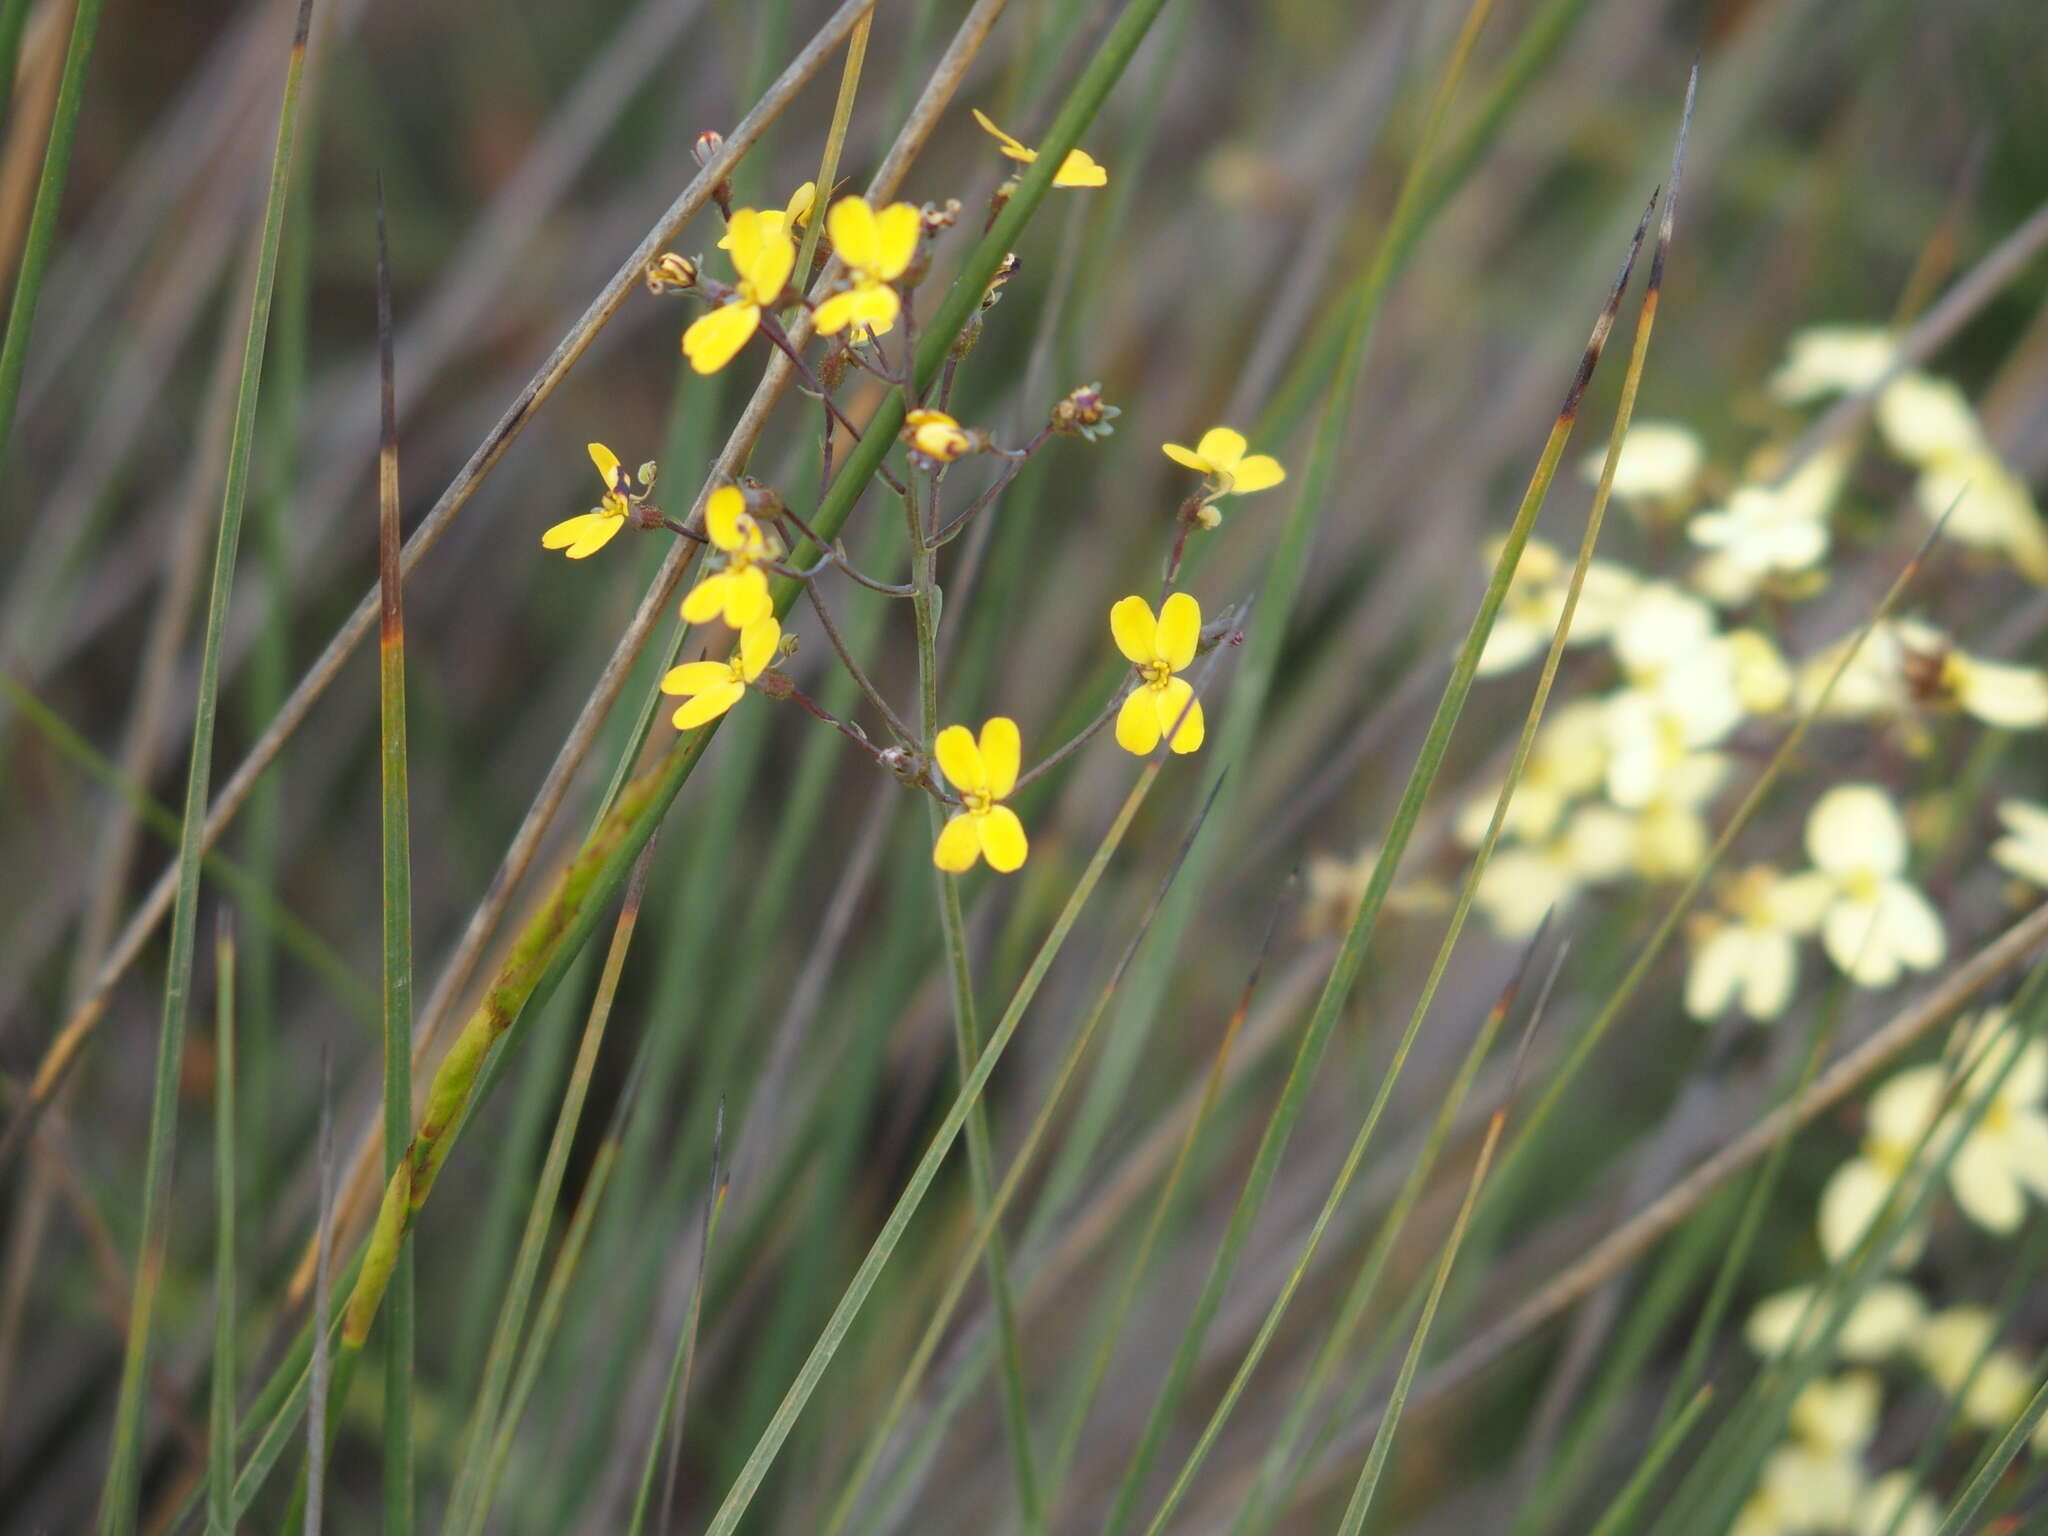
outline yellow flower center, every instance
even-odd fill
[[[1169,663],[1156,660],[1142,665],[1139,670],[1146,686],[1155,690],[1164,690],[1173,675]]]
[[[1866,870],[1857,870],[1845,876],[1842,883],[1845,894],[1853,901],[1860,903],[1874,902],[1879,895],[1880,881],[1874,873]]]
[[[984,815],[992,808],[995,802],[993,796],[981,791],[961,790],[961,801],[963,808],[969,814]]]

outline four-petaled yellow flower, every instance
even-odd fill
[[[682,337],[682,349],[694,370],[701,374],[715,373],[729,363],[759,326],[762,310],[776,301],[789,277],[795,261],[795,245],[777,216],[765,215],[750,208],[734,212],[729,227],[732,261],[739,278],[738,286],[727,300],[692,323]]]
[[[906,413],[901,439],[912,452],[936,464],[951,463],[972,449],[972,439],[953,417],[939,410],[920,408]]]
[[[1077,148],[1069,151],[1055,175],[1052,184],[1056,187],[1101,187],[1107,184],[1107,170],[1082,150]],[[977,108],[972,110],[975,119],[982,129],[997,140],[1002,154],[1023,164],[1034,163],[1038,153],[1001,129]]]
[[[593,442],[587,445],[588,452],[606,487],[601,506],[555,524],[544,533],[542,543],[547,550],[563,549],[570,560],[586,558],[607,544],[625,524],[633,503],[632,482],[615,454],[604,444]]]
[[[997,716],[985,722],[978,741],[963,724],[948,727],[939,733],[934,744],[938,765],[959,796],[962,808],[943,825],[932,858],[939,869],[956,874],[970,869],[983,856],[997,872],[1008,873],[1020,868],[1028,855],[1028,840],[1016,812],[999,803],[1012,792],[1018,777],[1021,749],[1018,727],[1012,718]]]
[[[1246,454],[1247,441],[1241,433],[1221,425],[1207,430],[1193,450],[1173,442],[1161,445],[1169,459],[1208,476],[1210,502],[1225,495],[1257,493],[1285,480],[1284,467],[1269,454]]]
[[[781,629],[772,613],[751,623],[741,631],[739,644],[727,662],[701,661],[675,666],[661,679],[661,692],[687,699],[672,717],[677,730],[691,730],[724,714],[745,694],[747,685],[755,681],[773,660],[780,645]]]
[[[762,232],[766,235],[779,233],[793,237],[806,224],[816,196],[815,184],[807,180],[795,190],[784,210],[760,210],[758,215]],[[717,249],[733,250],[733,235],[730,227],[717,243]]]
[[[820,335],[832,335],[850,327],[870,335],[886,334],[893,327],[901,308],[900,298],[890,284],[903,275],[915,254],[923,225],[918,208],[902,201],[875,212],[859,197],[844,197],[832,206],[827,218],[834,249],[847,268],[850,286],[819,304],[814,315],[815,329]]]
[[[685,596],[680,616],[689,624],[703,624],[721,616],[730,627],[744,630],[772,611],[772,596],[761,562],[775,558],[779,544],[745,509],[745,495],[734,485],[716,488],[705,503],[705,533],[711,544],[725,555],[724,569],[705,577]]]
[[[1156,618],[1148,602],[1135,594],[1117,602],[1110,611],[1111,632],[1119,649],[1137,668],[1143,681],[1122,704],[1116,724],[1116,739],[1128,752],[1149,756],[1167,732],[1172,730],[1171,751],[1184,755],[1200,748],[1206,735],[1202,708],[1189,681],[1174,675],[1186,669],[1195,656],[1202,624],[1198,602],[1186,592],[1176,592],[1165,599]]]

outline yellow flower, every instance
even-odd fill
[[[1931,971],[1946,958],[1945,934],[1939,917],[1920,889],[1903,877],[1908,854],[1905,824],[1886,792],[1871,784],[1849,784],[1830,789],[1809,814],[1805,835],[1810,858],[1835,887],[1821,926],[1822,946],[1836,966],[1856,984],[1879,990],[1895,984],[1905,970]]]
[[[779,542],[746,511],[744,494],[734,485],[724,485],[712,491],[705,508],[705,533],[711,544],[726,556],[723,569],[705,577],[684,597],[680,614],[687,624],[704,624],[720,616],[731,628],[743,630],[772,612],[772,595],[761,562],[776,558]]]
[[[1854,1536],[1937,1536],[1943,1520],[1941,1509],[1927,1494],[1917,1492],[1918,1479],[1911,1471],[1899,1470],[1881,1475],[1871,1483],[1858,1507],[1854,1527]]]
[[[2006,832],[1991,848],[1992,858],[2016,876],[2036,886],[2048,888],[2048,807],[2032,801],[2014,798],[2003,801],[1997,806],[1997,814]]]
[[[2041,1104],[2048,1089],[2048,1042],[2028,1039],[2014,1052],[2015,1041],[2003,1009],[1993,1009],[1967,1037],[1961,1060],[1975,1063],[1956,1097],[1955,1113],[1965,1120],[1981,1100],[1985,1106],[1948,1164],[1950,1189],[1963,1213],[1983,1229],[2003,1236],[2017,1231],[2025,1215],[2028,1192],[2048,1201],[2048,1117]]]
[[[1078,148],[1068,152],[1052,182],[1055,187],[1099,187],[1107,184],[1107,170]],[[1002,154],[1023,164],[1035,163],[1037,153],[1001,129],[977,108],[972,110],[975,119],[982,129],[997,140]]]
[[[730,362],[758,327],[763,308],[773,303],[787,282],[796,257],[793,240],[781,226],[781,216],[768,216],[750,208],[735,211],[729,227],[733,265],[739,278],[738,286],[723,304],[699,317],[684,333],[681,346],[693,369],[702,375],[717,372]]]
[[[1882,1280],[1868,1286],[1849,1311],[1834,1339],[1834,1349],[1844,1360],[1879,1365],[1912,1344],[1927,1320],[1927,1306],[1913,1286],[1898,1280]],[[1774,1358],[1811,1344],[1830,1311],[1825,1301],[1815,1302],[1815,1287],[1803,1286],[1776,1293],[1756,1305],[1745,1326],[1744,1335],[1751,1348],[1762,1357]]]
[[[847,268],[850,286],[817,306],[814,318],[817,333],[828,336],[850,327],[877,337],[893,329],[902,304],[891,284],[905,272],[916,251],[923,223],[917,207],[901,201],[875,212],[859,197],[844,197],[832,206],[827,218],[834,249]]]
[[[1687,1012],[1698,1021],[1713,1021],[1735,1002],[1750,1019],[1761,1022],[1779,1018],[1790,1003],[1797,980],[1797,940],[1817,928],[1832,894],[1827,878],[1812,872],[1786,877],[1764,864],[1745,871],[1717,893],[1722,912],[1701,923],[1683,994]]]
[[[1015,787],[1020,765],[1020,737],[1015,721],[1001,716],[989,719],[982,727],[979,743],[965,726],[955,725],[940,731],[933,746],[939,767],[959,795],[962,808],[944,824],[933,850],[934,865],[950,873],[966,872],[983,856],[994,870],[1009,874],[1023,865],[1028,853],[1028,842],[1020,820],[1012,810],[1000,803]]]
[[[1892,364],[1897,350],[1893,333],[1879,327],[1837,325],[1810,328],[1792,338],[1787,361],[1770,379],[1768,387],[1773,397],[1787,404],[1804,404],[1831,394],[1857,392],[1875,383]]]
[[[971,437],[952,416],[936,409],[920,408],[906,413],[900,438],[912,452],[936,464],[950,463],[970,451],[973,445]]]
[[[1637,420],[1631,424],[1616,464],[1611,493],[1626,502],[1653,509],[1682,504],[1691,494],[1704,463],[1705,453],[1699,437],[1688,427],[1674,422]],[[1588,481],[1597,483],[1604,467],[1605,450],[1588,455],[1581,464],[1581,474]]]
[[[587,450],[606,488],[600,506],[553,525],[543,535],[543,548],[564,550],[569,559],[583,559],[605,546],[625,524],[633,504],[632,482],[615,454],[605,445],[593,442],[587,445]]]
[[[1534,844],[1549,840],[1575,802],[1594,792],[1604,781],[1608,751],[1604,702],[1593,699],[1574,699],[1555,708],[1545,717],[1503,819],[1503,835]],[[1483,841],[1498,798],[1498,785],[1467,803],[1454,822],[1454,836],[1463,846],[1476,848]]]
[[[1823,1190],[1816,1219],[1821,1249],[1831,1261],[1840,1262],[1856,1248],[1911,1167],[1916,1148],[1938,1114],[1947,1091],[1948,1073],[1935,1063],[1896,1072],[1870,1096],[1865,1109],[1865,1135],[1858,1153],[1835,1171]],[[1889,1258],[1896,1265],[1908,1265],[1916,1259],[1924,1241],[1924,1231],[1900,1232]],[[1914,1191],[1907,1189],[1889,1214],[1895,1231]],[[1938,1152],[1941,1140],[1935,1136],[1929,1144]]]
[[[1165,599],[1156,618],[1150,605],[1141,596],[1131,595],[1114,604],[1110,613],[1110,627],[1117,647],[1138,670],[1142,681],[1125,700],[1114,728],[1118,744],[1136,755],[1150,755],[1166,732],[1172,731],[1171,750],[1178,754],[1192,753],[1203,744],[1205,727],[1201,704],[1194,697],[1192,685],[1175,674],[1185,670],[1195,657],[1202,620],[1197,600],[1185,592],[1176,592]]]
[[[1480,675],[1496,675],[1514,669],[1546,651],[1563,608],[1573,567],[1554,546],[1533,537],[1526,542],[1511,579],[1504,601],[1477,665]],[[1642,585],[1632,572],[1610,562],[1595,560],[1589,564],[1566,644],[1578,645],[1607,637]],[[1483,564],[1490,570],[1498,558],[1504,541],[1491,539],[1481,551]]]
[[[1161,445],[1169,458],[1208,477],[1211,501],[1224,495],[1253,493],[1277,485],[1285,479],[1285,470],[1276,459],[1266,454],[1246,455],[1247,442],[1243,435],[1230,428],[1218,426],[1207,430],[1194,449],[1171,443]]]
[[[807,181],[797,188],[783,211],[765,210],[758,211],[759,227],[764,237],[782,233],[792,237],[806,224],[815,200],[816,191],[814,183]],[[717,248],[730,251],[734,248],[732,231],[729,227],[717,243]]]
[[[1941,1390],[1952,1397],[1962,1390],[1961,1413],[1964,1420],[1978,1429],[1995,1432],[2006,1430],[2022,1411],[2037,1386],[2026,1366],[2008,1350],[1993,1347],[1997,1321],[1987,1308],[1966,1305],[1947,1309],[1930,1319],[1913,1348],[1920,1363]]]
[[[739,644],[727,662],[702,661],[682,664],[670,670],[660,682],[661,691],[688,700],[674,713],[673,722],[678,730],[691,730],[726,713],[744,694],[748,685],[756,680],[774,658],[781,641],[780,625],[772,613],[749,624],[741,633]]]

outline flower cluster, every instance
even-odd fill
[[[1936,1310],[1904,1274],[1885,1274],[1865,1285],[1837,1322],[1829,1323],[1834,1300],[1824,1286],[1798,1286],[1764,1298],[1748,1316],[1744,1336],[1757,1355],[1770,1360],[1828,1344],[1828,1361],[1845,1369],[1809,1384],[1792,1405],[1787,1442],[1772,1453],[1735,1529],[1747,1536],[1801,1536],[1810,1532],[1904,1531],[1929,1536],[1940,1526],[1939,1508],[1903,1468],[1872,1477],[1866,1464],[1889,1386],[1909,1386],[1917,1376],[1954,1403],[1961,1432],[1996,1438],[2017,1420],[2037,1386],[2035,1372],[2015,1350],[1998,1345],[1994,1313],[1967,1302]],[[1943,1189],[1966,1220],[1997,1238],[2012,1237],[2022,1224],[2028,1194],[2048,1200],[2048,1043],[2025,1034],[1999,1009],[1955,1028],[1945,1060],[1904,1067],[1878,1086],[1866,1101],[1862,1147],[1826,1182],[1816,1222],[1822,1253],[1839,1267],[1856,1255],[1882,1213],[1889,1224],[1884,1259],[1892,1271],[1910,1271],[1926,1251],[1930,1220],[1914,1216],[1927,1180],[1945,1158]],[[2048,1424],[2031,1442],[2035,1455],[2048,1456]]]
[[[1901,617],[1839,630],[1791,656],[1785,637],[1807,633],[1790,608],[1823,592],[1848,493],[1853,444],[1825,446],[1795,464],[1779,446],[1762,449],[1736,477],[1718,472],[1697,435],[1672,422],[1634,424],[1617,460],[1612,489],[1652,532],[1682,528],[1693,555],[1670,575],[1649,574],[1615,559],[1593,559],[1583,573],[1566,645],[1599,658],[1570,674],[1606,681],[1551,708],[1506,813],[1502,843],[1481,875],[1474,899],[1504,937],[1527,936],[1549,911],[1599,887],[1692,878],[1712,848],[1716,805],[1740,783],[1742,757],[1775,742],[1795,715],[1817,709],[1824,722],[1863,726],[1869,743],[1917,759],[1932,753],[1948,720],[2011,731],[2048,728],[2048,671],[1981,656],[1923,617]],[[1914,880],[1909,818],[1897,793],[1874,778],[1809,793],[1804,839],[1809,868],[1756,863],[1715,876],[1709,908],[1690,917],[1691,964],[1683,998],[1691,1015],[1709,1021],[1733,1008],[1758,1022],[1781,1017],[1796,997],[1801,946],[1810,938],[1854,985],[1878,990],[1941,964],[1948,948],[1940,917]],[[1875,403],[1883,450],[1913,473],[1913,501],[1938,517],[1937,493],[1966,468],[1988,489],[1984,503],[1960,529],[1953,510],[1947,530],[2031,576],[2040,520],[2022,483],[1998,462],[1960,391],[1922,371],[1897,371],[1897,348],[1885,333],[1836,329],[1801,334],[1770,387],[1782,407],[1883,384]],[[1564,612],[1574,565],[1558,548],[1534,538],[1525,543],[1479,665],[1482,676],[1507,674],[1544,654]],[[2008,804],[2002,863],[2048,886],[2048,812]],[[1497,794],[1488,791],[1468,804],[1454,826],[1465,847],[1482,842]],[[1604,454],[1583,465],[1597,479]]]
[[[867,372],[902,403],[895,468],[885,456],[875,475],[904,502],[912,578],[907,584],[880,580],[855,568],[841,544],[802,518],[776,490],[752,480],[712,485],[697,523],[675,521],[650,504],[654,465],[630,478],[608,448],[590,445],[605,490],[599,507],[549,528],[542,543],[580,560],[606,545],[629,520],[694,542],[703,561],[679,609],[686,627],[730,630],[726,659],[703,656],[668,669],[659,688],[681,701],[671,719],[687,732],[714,723],[752,692],[795,702],[943,808],[932,857],[937,868],[958,875],[983,862],[1001,874],[1021,868],[1030,839],[1011,800],[1033,779],[1113,722],[1116,743],[1135,755],[1195,753],[1204,742],[1205,716],[1189,671],[1200,653],[1230,632],[1223,624],[1206,633],[1199,601],[1174,583],[1189,532],[1217,525],[1216,501],[1280,484],[1285,470],[1228,427],[1209,430],[1194,450],[1165,444],[1167,456],[1202,473],[1205,482],[1173,518],[1168,575],[1157,606],[1135,594],[1113,604],[1108,636],[1133,669],[1089,726],[1027,771],[1017,721],[998,713],[973,732],[965,724],[934,728],[940,552],[992,504],[1025,463],[1055,437],[1104,442],[1121,413],[1094,382],[1061,396],[1029,443],[1011,448],[951,413],[954,373],[972,353],[987,311],[1020,266],[1011,254],[984,283],[981,302],[943,349],[948,363],[937,386],[919,375],[912,295],[933,263],[933,243],[960,221],[958,200],[923,206],[837,197],[805,182],[781,208],[734,207],[731,184],[721,182],[711,197],[727,221],[717,247],[730,261],[730,281],[712,275],[703,259],[663,252],[646,269],[651,294],[695,296],[707,306],[681,333],[682,354],[699,374],[729,367],[759,335],[787,360],[826,413],[822,456],[829,489],[837,435],[864,437],[837,394],[851,372]],[[815,579],[829,567],[867,590],[910,600],[918,629],[919,725],[911,725],[847,648]],[[891,744],[810,699],[776,661],[796,650],[778,611],[803,587],[827,637]],[[1000,466],[972,503],[948,518],[942,511],[947,478],[977,456]],[[1101,188],[1108,172],[1081,149],[1069,150],[1051,180],[1057,188]],[[1008,162],[1030,165],[1038,152],[974,113]],[[722,140],[708,133],[697,144],[700,165],[718,152]],[[819,258],[797,272],[799,244],[810,243]],[[1017,190],[1007,178],[993,192],[996,207]],[[824,339],[814,365],[806,335]]]

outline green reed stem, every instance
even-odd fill
[[[135,1527],[142,1445],[142,1418],[157,1287],[167,1244],[178,1097],[198,910],[201,853],[226,624],[249,474],[250,448],[287,191],[311,3],[303,0],[287,70],[262,225],[255,285],[237,398],[203,646],[177,863],[178,877],[151,1109],[136,1276],[110,1455],[100,1510],[100,1529],[107,1536],[123,1536]],[[23,311],[24,292],[31,311],[50,234],[36,253],[34,221],[5,351],[0,354],[0,444],[3,440],[21,378],[17,339],[25,349],[29,315]],[[78,89],[101,0],[81,0],[63,89]],[[44,180],[48,189],[60,134],[63,141],[58,177],[68,160],[71,129],[61,93]],[[38,190],[37,217],[45,214],[43,191]],[[52,191],[48,219],[56,217]]]
[[[235,1434],[235,1331],[237,1322],[235,1272],[236,1162],[235,943],[231,925],[223,920],[215,941],[216,1018],[214,1084],[216,1218],[214,1350],[209,1398],[207,1504],[207,1536],[230,1536]]]
[[[1667,1426],[1661,1431],[1648,1452],[1589,1536],[1622,1536],[1638,1527],[1639,1515],[1660,1475],[1678,1449],[1686,1440],[1715,1395],[1713,1385],[1700,1386]]]
[[[4,471],[36,310],[54,243],[83,100],[84,87],[104,0],[78,0],[19,266],[4,342],[0,342],[0,471]],[[25,4],[13,4],[13,15],[0,20],[0,26],[11,25],[13,34],[6,62],[6,88],[11,90],[21,30],[25,22]]]
[[[381,424],[378,537],[380,604],[380,819],[382,850],[382,978],[384,1166],[387,1178],[404,1158],[412,1117],[411,1055],[413,996],[408,749],[399,482],[390,277],[381,181],[376,211]],[[415,1315],[412,1265],[408,1255],[394,1273],[391,1328],[386,1338],[382,1469],[386,1536],[409,1536],[414,1522],[412,1409]]]

